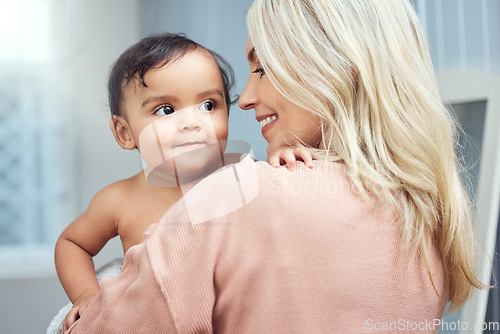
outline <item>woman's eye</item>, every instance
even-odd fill
[[[166,105],[165,105],[156,109],[155,112],[156,115],[164,116],[165,115],[169,115],[173,113],[174,113],[174,111],[173,107]]]
[[[211,101],[206,101],[201,104],[200,109],[201,110],[209,112],[215,109],[215,102]]]
[[[251,72],[253,73],[260,74],[260,77],[262,77],[265,73],[263,68],[258,68],[255,70]]]

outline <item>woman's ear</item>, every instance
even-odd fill
[[[133,137],[129,126],[127,122],[123,117],[116,115],[112,115],[110,122],[110,127],[117,142],[121,147],[128,150],[134,150],[137,146]]]

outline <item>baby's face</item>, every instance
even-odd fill
[[[124,90],[125,99],[124,103],[125,117],[130,127],[131,133],[144,161],[146,170],[160,172],[170,175],[174,174],[186,182],[203,177],[222,166],[222,155],[228,135],[228,112],[225,102],[223,82],[216,62],[210,54],[203,50],[196,50],[188,53],[176,61],[170,62],[162,67],[148,70],[144,76],[145,87],[136,83],[127,85]]]

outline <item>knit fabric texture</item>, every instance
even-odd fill
[[[316,161],[313,170],[300,163],[293,172],[283,167],[276,169],[263,162],[235,164],[204,179],[172,207],[159,222],[148,229],[141,244],[134,246],[127,252],[121,274],[116,277],[103,279],[101,293],[93,300],[81,318],[69,329],[68,333],[343,333],[413,333],[409,326],[425,324],[417,333],[437,333],[438,328],[430,325],[443,314],[446,304],[443,274],[436,246],[429,237],[431,280],[421,257],[402,253],[400,223],[393,208],[379,201],[361,196],[351,182],[342,163]]]

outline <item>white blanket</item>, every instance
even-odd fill
[[[68,303],[60,309],[56,316],[52,320],[47,330],[47,334],[63,334],[63,323],[66,316],[73,306],[72,303]],[[123,262],[123,258],[119,258],[109,262],[97,270],[96,274],[99,281],[100,282],[103,276],[115,276],[119,274],[121,270]]]

